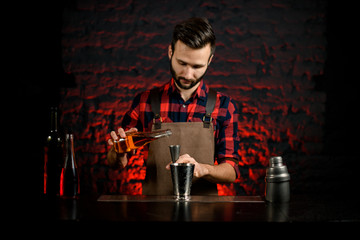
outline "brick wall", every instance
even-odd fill
[[[282,155],[295,182],[292,186],[293,190],[301,186],[295,180],[303,180],[301,166],[306,165],[307,156],[315,156],[321,153],[323,146],[323,133],[326,96],[324,91],[316,87],[316,80],[324,74],[325,61],[327,57],[326,22],[327,1],[287,1],[283,0],[271,1],[167,1],[131,0],[113,1],[79,0],[65,5],[62,21],[62,60],[64,71],[74,77],[74,86],[62,88],[60,106],[62,113],[61,122],[64,127],[71,127],[75,135],[76,154],[81,176],[82,190],[100,193],[116,193],[137,194],[141,193],[141,183],[146,175],[142,152],[132,158],[128,167],[123,170],[112,170],[106,164],[107,139],[111,130],[117,129],[134,96],[140,92],[166,83],[171,78],[168,68],[167,47],[170,43],[173,27],[177,22],[192,16],[206,16],[213,26],[217,38],[216,51],[214,59],[205,78],[206,84],[231,96],[237,101],[240,112],[239,124],[240,148],[239,153],[242,159],[240,164],[241,178],[235,184],[219,185],[220,194],[252,194],[261,195],[264,190],[264,177],[269,157],[273,155]]]

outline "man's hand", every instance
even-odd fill
[[[125,138],[126,137],[126,133],[132,132],[136,132],[139,131],[135,128],[132,128],[129,130],[125,132],[123,128],[119,128],[117,132],[118,132],[118,136],[115,131],[111,131],[110,136],[112,137],[107,141],[109,146],[112,146],[107,155],[107,159],[108,163],[111,167],[118,168],[122,168],[126,166],[128,161],[127,154],[128,153],[117,153],[114,148],[114,140],[118,140],[120,135],[121,138]]]
[[[236,179],[236,174],[234,169],[230,164],[226,163],[222,163],[218,165],[212,165],[199,163],[193,158],[187,154],[185,154],[180,156],[176,163],[191,163],[195,164],[194,175],[195,177],[199,178],[203,177],[206,179],[211,182],[218,183],[230,183],[235,181]],[[170,166],[171,162],[166,166],[166,169],[170,170]]]
[[[211,167],[211,166],[207,164],[203,164],[199,163],[193,158],[187,154],[185,154],[180,156],[176,163],[191,163],[195,164],[194,172],[194,176],[198,178],[204,177],[205,176],[209,174],[209,169],[207,168]],[[169,163],[166,167],[166,169],[170,170],[170,164],[172,163]]]

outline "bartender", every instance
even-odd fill
[[[171,80],[161,87],[146,91],[139,94],[134,98],[131,108],[125,115],[120,128],[110,133],[111,137],[107,142],[111,147],[107,156],[108,164],[113,167],[125,168],[128,163],[129,157],[128,153],[116,153],[113,146],[113,140],[118,140],[118,135],[124,139],[126,132],[139,131],[153,131],[157,129],[171,129],[172,136],[159,139],[150,143],[146,155],[146,175],[142,195],[173,195],[173,190],[170,169],[171,158],[168,145],[181,145],[180,156],[177,163],[195,163],[193,183],[191,190],[191,195],[217,195],[217,188],[216,183],[232,183],[239,177],[238,163],[239,159],[238,151],[239,139],[237,134],[238,124],[238,111],[235,103],[229,96],[211,89],[206,85],[203,78],[214,56],[216,38],[211,25],[206,18],[191,18],[176,25],[174,29],[172,41],[167,50],[171,75]]]

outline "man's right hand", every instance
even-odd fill
[[[115,131],[111,131],[110,136],[112,137],[107,141],[109,146],[111,146],[111,148],[108,153],[107,155],[107,159],[108,163],[111,167],[118,168],[124,168],[127,164],[128,162],[127,153],[117,153],[114,148],[114,140],[118,140],[120,135],[121,139],[126,137],[126,133],[131,132],[135,132],[139,131],[135,128],[132,128],[126,132],[125,132],[123,128],[119,128],[117,131],[118,133],[117,135]]]

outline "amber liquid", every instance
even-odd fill
[[[155,140],[166,136],[170,136],[172,131],[168,130],[159,130],[161,131],[156,131],[148,133],[140,132],[130,133],[125,137],[127,138],[120,138],[119,140],[115,141],[114,142],[114,147],[116,152],[121,153],[129,152],[133,150],[137,149]]]
[[[121,153],[128,152],[132,150],[137,149],[155,140],[157,138],[145,137],[139,137],[127,136],[125,140],[116,142],[115,146],[114,144],[115,150],[116,152]]]

